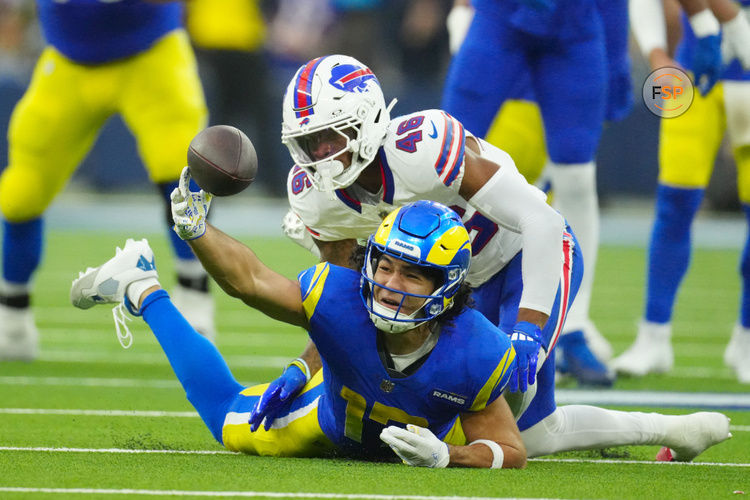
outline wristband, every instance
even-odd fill
[[[696,37],[701,38],[712,35],[718,35],[720,30],[720,26],[718,21],[709,9],[705,9],[689,17],[689,23]]]
[[[493,469],[498,469],[502,467],[504,460],[504,453],[500,445],[496,442],[491,440],[482,439],[478,439],[472,442],[468,445],[483,444],[489,447],[493,455],[493,459],[491,467]]]
[[[293,366],[297,366],[302,372],[306,378],[306,382],[309,382],[311,378],[311,375],[309,367],[305,360],[301,358],[297,358],[291,362],[287,367]]]

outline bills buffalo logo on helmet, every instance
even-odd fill
[[[366,90],[368,80],[373,80],[377,81],[376,77],[369,68],[354,65],[344,64],[332,68],[331,73],[331,78],[328,82],[335,88],[348,92],[362,92]]]

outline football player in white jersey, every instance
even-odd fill
[[[560,284],[563,299],[571,293],[569,275],[561,280],[564,262],[563,241],[569,249],[576,244],[562,216],[546,203],[544,193],[526,182],[506,153],[471,135],[457,120],[441,110],[426,110],[391,120],[380,85],[371,70],[352,57],[337,55],[317,58],[302,66],[290,83],[284,98],[282,141],[287,145],[296,164],[289,174],[288,194],[292,212],[297,215],[319,249],[322,260],[346,266],[358,239],[369,235],[393,208],[420,199],[438,201],[458,211],[472,238],[472,263],[467,281],[474,289],[478,309],[514,338],[519,357],[528,361],[519,363],[518,387],[523,391],[534,384],[539,348],[548,351],[556,342],[568,306],[565,299],[551,316]],[[294,233],[291,227],[287,216],[287,233]],[[511,269],[521,271],[517,277]]]

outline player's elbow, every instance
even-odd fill
[[[504,450],[504,458],[502,468],[509,468],[522,469],[526,467],[527,463],[527,457],[526,450],[521,442],[519,446],[503,446]]]

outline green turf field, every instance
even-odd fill
[[[531,461],[523,471],[450,469],[424,471],[399,464],[376,464],[339,460],[257,458],[227,453],[213,440],[185,399],[157,343],[140,320],[133,321],[134,346],[124,351],[116,341],[110,308],[103,306],[85,312],[68,305],[69,284],[80,269],[103,262],[124,239],[120,234],[53,232],[49,235],[44,264],[36,279],[35,312],[42,336],[41,358],[35,363],[0,363],[0,498],[151,498],[155,496],[248,496],[264,498],[415,498],[462,497],[633,498],[728,498],[740,490],[750,495],[750,410],[725,410],[732,419],[732,439],[707,451],[691,465],[652,462],[657,446],[610,449],[567,454]],[[685,395],[684,402],[664,408],[639,406],[617,408],[684,413],[695,411],[696,393],[730,394],[732,398],[748,397],[750,386],[740,386],[721,360],[737,312],[739,283],[736,273],[738,251],[698,250],[675,312],[674,337],[676,364],[673,374],[617,381],[614,394],[646,395],[655,390]],[[215,290],[220,335],[218,345],[239,381],[247,384],[269,381],[305,346],[305,332],[276,323]],[[634,337],[636,321],[641,311],[644,275],[644,249],[603,247],[600,253],[592,316],[620,353]],[[291,276],[314,261],[302,249],[282,240],[257,239],[250,242],[263,261]],[[170,254],[162,234],[150,238],[165,287],[172,285]],[[579,392],[563,381],[560,393],[575,398]]]

